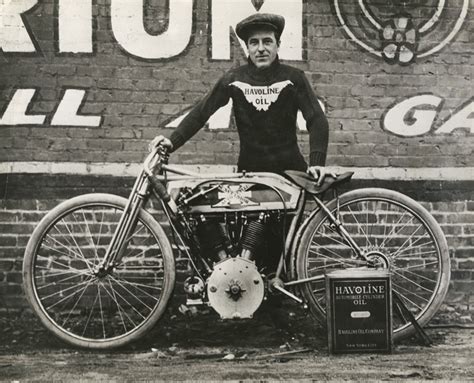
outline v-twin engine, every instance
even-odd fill
[[[268,215],[261,212],[256,218],[241,217],[224,223],[209,219],[204,216],[200,216],[196,228],[196,233],[201,249],[201,254],[213,264],[212,270],[205,284],[208,302],[223,319],[230,319],[251,318],[264,299],[264,281],[255,263],[258,249],[264,240]]]

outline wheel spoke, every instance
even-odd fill
[[[397,256],[396,260],[401,260],[415,256],[418,257],[420,257],[428,255],[437,255],[438,253],[438,251],[434,250],[429,250],[431,251],[427,251],[421,252],[417,251],[413,253],[407,254],[403,256]],[[419,246],[419,248],[423,248],[425,246],[421,245],[423,246]]]
[[[394,274],[398,275],[401,278],[405,280],[419,288],[428,292],[432,293],[434,291],[432,290],[431,290],[408,278],[402,274],[396,271],[394,271]]]
[[[142,227],[137,231],[131,235],[126,239],[126,242],[130,241],[130,240],[138,235],[145,227],[144,226],[140,226]],[[143,241],[148,239],[145,235],[145,237],[146,238],[142,239],[142,244],[143,242]]]
[[[110,288],[113,293],[113,300],[115,303],[117,307],[119,315],[120,315],[121,322],[123,326],[125,332],[129,331],[128,330],[124,321],[122,313],[122,309],[116,298],[115,292],[111,284],[110,279],[106,280],[108,281]],[[124,314],[126,315],[125,311]]]
[[[327,248],[322,248],[325,250],[329,253],[333,255],[334,255],[335,258],[341,259],[343,260],[347,258],[342,257],[342,256],[331,249]],[[321,253],[322,252],[318,250],[314,250],[310,249],[309,251],[313,254],[331,259],[334,259],[328,255]]]
[[[352,249],[350,245],[348,244],[337,240],[333,237],[331,237],[324,233],[320,233],[321,236],[328,239],[332,240],[333,242],[338,244],[341,245],[345,246]]]
[[[385,236],[384,240],[380,245],[379,247],[382,248],[385,246],[386,242],[386,241],[390,241],[397,233],[394,233],[395,230],[399,223],[402,222],[403,219],[407,213],[406,210],[399,219],[396,224],[395,223],[387,236]],[[409,223],[407,222],[400,230],[401,230]]]
[[[372,246],[368,236],[364,230],[362,225],[359,222],[354,214],[354,213],[350,207],[349,206],[349,211],[362,232],[366,239],[366,247]]]
[[[84,327],[83,332],[82,330],[81,336],[84,336],[86,332],[88,326],[92,317],[93,312],[97,301],[98,299],[98,293],[95,297],[94,301],[91,307],[91,309],[85,324]]]
[[[400,290],[402,290],[407,293],[423,300],[426,302],[428,302],[428,300],[426,298],[419,296],[415,294],[411,291],[395,283],[392,284],[397,288],[392,289],[409,302],[414,306],[418,308],[421,312],[423,309],[423,307],[422,307],[411,300],[405,295],[403,293],[402,294]]]
[[[402,258],[404,257],[399,257],[400,255],[401,254],[409,250],[411,250],[419,248],[421,249],[426,247],[428,246],[433,247],[433,243],[431,240],[430,242],[426,242],[418,245],[419,246],[411,246],[407,247],[401,251],[399,250],[395,251],[395,252],[390,254],[391,257],[396,258]]]
[[[89,235],[88,238],[89,238],[91,243],[94,250],[94,265],[98,264],[99,260],[100,261],[96,246],[94,242],[92,234],[89,227],[88,220],[87,220],[83,209],[81,209],[81,212]]]
[[[325,293],[326,289],[324,288],[320,288],[312,290],[314,294],[321,294]]]
[[[416,273],[412,271],[407,269],[393,268],[394,273],[398,274],[398,275],[402,276],[404,274],[400,274],[399,271],[402,271],[409,274],[414,276],[415,277],[431,283],[436,285],[438,281],[437,279],[430,278],[420,273]],[[433,290],[428,290],[431,292],[433,292]]]
[[[49,298],[58,294],[61,294],[74,288],[76,288],[76,291],[74,291],[68,295],[64,297],[55,303],[51,305],[46,308],[48,310],[56,306],[60,303],[67,300],[72,297],[80,291],[82,286],[86,284],[86,287],[91,284],[94,279],[92,278],[90,279],[79,284],[80,285],[73,286],[64,290],[59,291],[42,298],[40,299],[43,301]]]
[[[80,256],[83,260],[88,266],[91,270],[92,271],[91,265],[90,263],[84,255],[80,247],[77,242],[75,237],[70,230],[68,225],[63,218],[62,222],[64,222],[66,228],[75,244],[77,249],[80,254]]]
[[[89,282],[83,289],[80,295],[76,301],[74,305],[69,312],[69,313],[63,322],[62,325],[64,327],[69,319],[70,316],[77,306],[79,302],[82,298],[83,297],[85,292],[89,286],[91,282]]]
[[[78,273],[80,274],[70,276],[65,278],[58,281],[51,282],[45,285],[41,285],[38,289],[39,290],[52,286],[56,285],[63,282],[67,281],[73,278],[76,278],[82,275],[86,275],[90,273],[86,272],[83,272],[85,273]],[[51,275],[48,275],[48,277],[51,277]]]
[[[123,281],[130,285],[136,286],[145,287],[149,289],[152,289],[160,291],[163,289],[160,287],[147,285],[135,282],[125,281]]]
[[[69,239],[69,233],[61,231],[60,228],[62,226],[57,225],[53,226],[48,236],[54,239],[53,237],[54,233],[53,234],[53,229],[57,232],[58,236],[66,242],[67,246],[63,244],[63,246],[69,250],[70,251],[74,253],[75,252],[71,249],[75,247],[75,246]],[[76,253],[79,258],[81,254]],[[59,240],[58,243],[62,244]]]
[[[341,257],[335,258],[321,253],[316,251],[309,251],[312,253],[318,255],[331,261],[333,261],[339,264],[341,264],[349,266],[349,267],[354,265],[355,264],[362,264],[366,265],[366,262],[348,258],[345,259]]]
[[[35,275],[35,279],[48,277],[46,278],[49,278],[63,275],[72,274],[74,271],[78,274],[73,276],[90,275],[89,271],[83,270],[69,269],[67,270],[55,273],[48,273],[45,275]],[[52,270],[50,268],[42,266],[36,266],[37,269],[50,270]]]
[[[143,319],[147,318],[141,313],[125,298],[116,290],[118,289],[114,289],[114,295],[117,294],[119,298],[120,298],[134,311],[140,316],[143,318],[141,319]]]
[[[65,271],[68,270],[75,272],[79,273],[77,274],[81,274],[85,271],[83,270],[77,269],[72,267],[68,265],[65,265],[49,258],[41,255],[37,254],[37,258],[42,258],[47,260],[61,267],[67,267]],[[43,266],[38,266],[37,264],[36,268],[47,269],[51,269]],[[86,271],[89,272],[89,271],[90,270]]]
[[[82,253],[83,252],[79,252],[73,251],[73,249],[69,247],[67,247],[59,241],[54,238],[48,234],[47,233],[47,237],[52,240],[59,245],[63,247],[73,254],[78,258],[82,259],[82,260],[88,267],[91,272],[92,272],[92,267],[93,265],[86,259]],[[64,253],[54,248],[45,246],[45,247],[63,254],[69,257],[71,257],[69,253]]]
[[[407,271],[410,269],[414,269],[422,267],[430,266],[432,265],[439,264],[438,260],[426,263],[422,263],[414,265],[412,265],[404,267],[393,267],[394,270],[398,270]]]
[[[122,312],[132,324],[135,328],[138,324],[134,322],[132,318],[128,315],[125,309],[124,310],[120,304],[120,303],[116,297],[115,291],[111,286],[112,294],[109,292],[105,286],[106,285],[102,285],[102,286],[111,299],[116,303],[119,313]],[[121,314],[120,316],[122,321],[123,321],[123,318]]]
[[[105,339],[106,338],[105,327],[104,315],[103,310],[101,294],[100,289],[101,283],[98,283],[97,286],[99,300],[99,304],[101,320],[102,329],[103,339]],[[106,291],[107,291],[105,288],[103,289]]]
[[[148,308],[151,312],[152,309],[153,308],[149,306],[138,297],[139,296],[135,294],[127,288],[124,284],[120,282],[120,280],[113,277],[114,276],[109,275],[109,283],[111,279],[124,289],[127,292],[138,301]],[[145,293],[149,296],[156,300],[158,300],[157,298],[152,295],[141,289],[137,289],[139,288],[136,289]],[[124,283],[131,284],[131,283],[127,282],[129,281],[123,280]]]
[[[134,266],[122,264],[119,265],[115,267],[118,270],[143,270],[145,266]],[[163,268],[164,267],[158,266],[146,266],[146,270],[162,270]],[[124,266],[127,268],[123,269],[123,267]]]
[[[419,225],[416,231],[411,234],[399,248],[392,256],[395,258],[400,252],[405,251],[406,251],[405,245],[410,242],[411,239],[415,234],[422,226],[421,224],[420,227]],[[420,241],[421,238],[424,238],[424,236],[420,237],[418,237],[412,244],[412,245],[407,248],[413,247],[416,243]]]
[[[48,234],[47,237],[56,243],[68,250],[68,252],[61,251],[57,249],[47,245],[44,245],[45,248],[56,252],[62,255],[64,255],[68,257],[69,258],[71,258],[71,254],[70,253],[74,254],[77,258],[82,258],[82,256],[78,253],[77,253],[70,248],[67,247],[59,241],[52,237]],[[84,259],[84,261],[87,265],[87,260]]]

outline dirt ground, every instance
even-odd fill
[[[41,381],[100,380],[114,381],[199,380],[204,381],[239,380],[296,380],[300,381],[325,380],[387,380],[391,381],[436,380],[474,380],[474,331],[471,324],[445,327],[448,318],[438,317],[433,323],[439,327],[426,329],[434,344],[430,347],[422,346],[416,337],[395,345],[393,354],[364,354],[335,356],[328,354],[326,334],[305,314],[296,310],[287,310],[283,313],[263,312],[251,320],[237,322],[221,321],[211,312],[205,312],[192,317],[178,312],[166,318],[144,339],[137,343],[118,350],[106,352],[93,352],[72,348],[51,336],[29,311],[0,313],[0,381],[16,381],[37,380]]]

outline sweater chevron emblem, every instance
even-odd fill
[[[294,85],[289,79],[284,81],[278,82],[268,86],[253,86],[247,83],[239,81],[235,81],[229,84],[236,87],[242,91],[247,101],[255,107],[257,111],[267,111],[271,105],[277,100],[281,92],[286,86],[290,85]]]

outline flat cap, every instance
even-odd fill
[[[275,14],[263,13],[256,13],[244,19],[237,24],[236,28],[236,32],[239,38],[246,42],[248,39],[250,33],[254,30],[260,28],[273,29],[275,32],[278,39],[282,33],[285,25],[285,21],[284,17]]]

